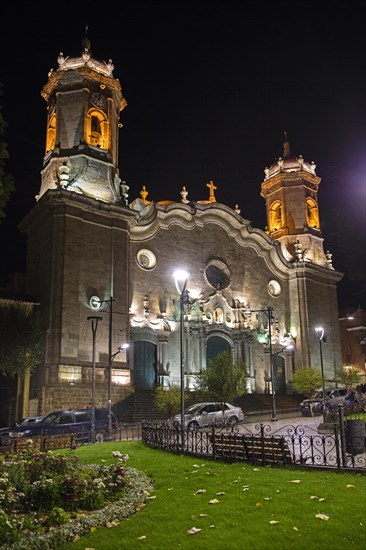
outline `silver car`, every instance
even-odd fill
[[[326,410],[337,404],[342,403],[344,404],[347,393],[347,388],[325,388],[325,397],[324,402]],[[323,394],[322,390],[317,391],[313,398],[312,405],[313,415],[323,415]],[[300,404],[300,408],[303,416],[311,416],[311,403],[310,399],[304,399]]]
[[[186,428],[190,430],[214,425],[221,426],[223,425],[233,427],[244,420],[244,414],[241,408],[225,402],[204,402],[192,405],[185,410],[184,423]],[[181,425],[181,414],[176,414],[172,422],[176,425]]]

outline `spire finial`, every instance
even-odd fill
[[[91,44],[89,39],[88,36],[88,25],[86,25],[85,30],[85,35],[83,39],[82,40],[82,53],[87,53],[91,54],[90,47],[91,49]]]
[[[285,141],[283,145],[284,146],[284,150],[283,157],[285,158],[289,158],[291,155],[290,144],[287,139],[287,133],[288,132],[284,131]]]

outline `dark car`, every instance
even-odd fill
[[[105,408],[95,408],[95,424],[94,439],[92,432],[92,414],[93,408],[88,409],[78,409],[50,412],[42,421],[26,426],[20,426],[12,430],[9,435],[13,440],[17,438],[24,437],[55,435],[66,434],[75,434],[76,441],[90,441],[94,440],[102,443],[108,436],[108,417],[109,411]],[[112,432],[115,433],[120,425],[112,412]]]
[[[24,418],[16,422],[14,426],[8,427],[0,428],[0,445],[5,446],[9,446],[11,443],[10,432],[19,427],[23,427],[27,426],[36,422],[40,422],[45,417],[41,416],[36,416],[34,417]]]

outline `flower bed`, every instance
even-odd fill
[[[76,538],[89,532],[91,528],[118,522],[135,512],[146,499],[152,487],[150,478],[134,469],[124,467],[129,456],[117,452],[112,452],[114,463],[110,465],[81,464],[77,456],[72,452],[66,455],[55,455],[51,451],[43,452],[30,448],[17,453],[8,454],[0,463],[0,533],[1,549],[48,549],[65,542],[71,542]]]

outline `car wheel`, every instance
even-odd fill
[[[200,427],[199,426],[198,422],[194,421],[192,421],[187,425],[187,429],[190,430],[196,430]]]
[[[12,441],[9,436],[3,436],[1,439],[1,444],[4,446],[10,446]]]
[[[105,440],[105,433],[103,432],[96,432],[95,437],[95,442],[99,443],[103,443]]]
[[[228,419],[228,426],[231,427],[235,427],[238,423],[238,418],[235,416],[233,416]]]

